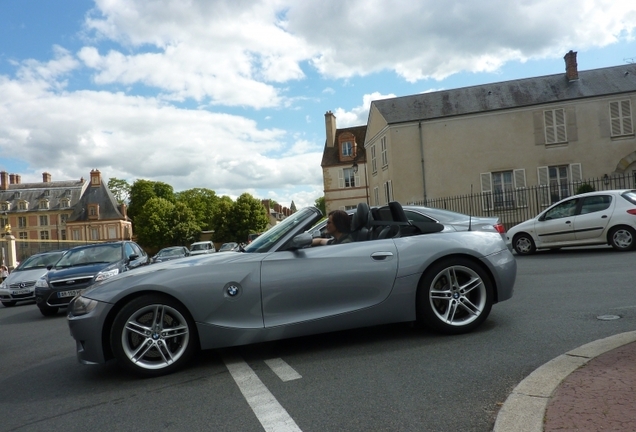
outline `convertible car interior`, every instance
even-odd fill
[[[355,241],[362,241],[391,238],[404,237],[439,232],[444,229],[444,225],[433,222],[414,222],[409,220],[399,202],[389,202],[387,206],[375,207],[371,208],[365,203],[359,203],[355,212],[351,217],[351,235]]]

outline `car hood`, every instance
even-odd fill
[[[100,271],[107,267],[118,263],[116,262],[114,263],[98,263],[94,264],[82,265],[66,268],[56,269],[52,269],[48,272],[47,277],[48,281],[52,281],[74,277],[91,276],[96,274]]]
[[[200,267],[209,267],[205,271],[213,276],[215,268],[224,268],[231,263],[248,263],[262,260],[269,253],[213,253],[187,257],[137,268],[133,271],[122,273],[93,285],[82,295],[89,298],[106,302],[112,302],[117,301],[122,291],[134,286],[140,290],[150,287],[161,287],[166,288],[166,281],[170,279],[179,279],[184,280],[191,276]]]
[[[10,273],[8,277],[5,281],[5,285],[31,281],[36,281],[47,273],[48,270],[45,268],[34,269],[21,271],[14,271]]]

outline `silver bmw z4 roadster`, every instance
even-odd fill
[[[494,304],[511,298],[516,277],[516,261],[499,233],[480,231],[445,232],[442,224],[426,222],[417,223],[407,219],[400,204],[393,201],[382,219],[374,218],[374,211],[365,203],[360,203],[351,218],[351,242],[312,248],[313,238],[321,232],[315,228],[324,217],[317,207],[308,207],[294,213],[260,236],[244,249],[227,253],[193,256],[135,269],[97,283],[73,299],[67,312],[71,334],[76,341],[78,360],[85,364],[102,363],[114,358],[125,368],[144,376],[164,375],[180,369],[201,349],[213,349],[390,323],[419,321],[435,331],[448,334],[466,333],[476,328],[486,320]]]

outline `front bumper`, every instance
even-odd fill
[[[25,288],[10,288],[0,289],[0,301],[23,301],[32,300],[35,298],[35,294],[33,286]]]
[[[71,336],[75,339],[77,356],[78,361],[83,364],[93,364],[104,363],[107,359],[104,349],[103,330],[104,322],[113,305],[108,303],[101,302],[97,302],[96,307],[90,312],[84,315],[78,316],[73,316],[70,312],[67,317]]]

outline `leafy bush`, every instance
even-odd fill
[[[597,191],[596,190],[592,185],[585,183],[578,187],[576,191],[576,194],[579,194],[591,192]]]

